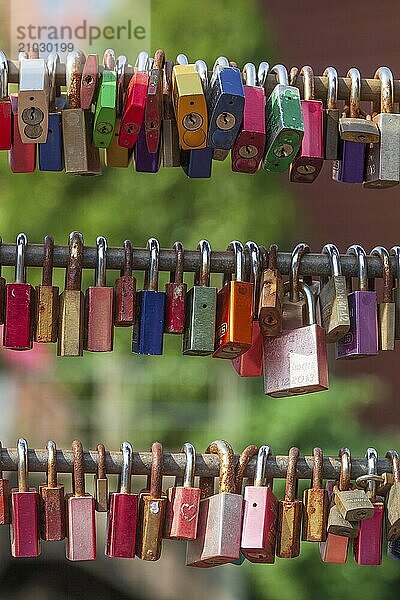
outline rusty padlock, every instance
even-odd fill
[[[42,278],[42,284],[36,287],[36,320],[35,341],[45,343],[52,342],[56,342],[58,337],[59,290],[58,286],[52,286],[53,268],[54,242],[52,237],[48,235],[44,239],[44,248]]]
[[[136,278],[132,275],[133,265],[133,254],[132,245],[130,240],[124,240],[124,261],[120,276],[116,280],[114,286],[114,325],[117,327],[125,327],[132,326],[134,322],[135,312]]]
[[[39,486],[40,525],[40,534],[42,540],[49,541],[59,541],[64,539],[66,534],[65,505],[65,499],[64,486],[57,483],[57,453],[55,441],[49,441],[47,445],[48,453],[48,458],[47,479],[46,483]]]

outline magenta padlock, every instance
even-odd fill
[[[83,456],[83,448],[81,442],[76,440],[72,443],[73,461],[73,494],[68,495],[67,500],[67,529],[66,558],[71,561],[83,561],[96,559],[96,538],[95,515],[95,502],[94,497],[85,492],[85,478]]]
[[[301,147],[296,157],[290,166],[290,181],[301,183],[312,183],[317,177],[321,170],[324,159],[323,124],[323,103],[319,100],[314,100],[314,74],[311,66],[304,66],[299,74],[304,76],[304,100],[301,100],[301,104],[304,127],[304,134]]]
[[[254,485],[246,486],[244,490],[244,507],[241,543],[241,552],[251,563],[275,563],[275,555],[278,509],[278,501],[272,490],[272,483],[266,480],[266,469],[268,457],[270,453],[270,447],[265,445],[259,448]]]
[[[16,244],[17,248],[17,252],[15,272],[15,282],[6,284],[6,290],[5,323],[3,335],[3,344],[5,348],[17,350],[28,350],[33,347],[34,303],[34,290],[32,286],[26,282],[25,249],[27,242],[27,236],[22,233],[17,236]]]
[[[360,477],[356,480],[356,484],[362,485],[366,480],[367,484],[367,494],[374,506],[374,512],[372,518],[361,520],[359,534],[353,541],[354,557],[358,565],[380,565],[382,561],[382,545],[383,531],[384,503],[382,498],[376,496],[377,481],[381,479],[377,474],[377,462],[378,456],[375,448],[367,448],[366,456],[368,463],[368,474]]]
[[[328,373],[325,329],[316,323],[316,302],[314,294],[309,286],[300,281],[299,286],[307,303],[308,324],[294,329],[284,330],[276,337],[263,337],[264,359],[264,394],[274,397],[284,397],[315,392],[328,389]],[[285,292],[289,290],[289,283],[285,283]]]
[[[357,358],[374,355],[378,354],[378,329],[377,306],[377,295],[375,291],[368,291],[368,280],[366,254],[364,249],[358,245],[353,245],[348,248],[347,253],[356,255],[358,261],[359,277],[359,284],[360,290],[353,291],[348,294],[348,299],[350,322],[350,331],[336,343],[336,358]]]
[[[174,243],[173,247],[176,253],[176,257],[175,270],[170,272],[170,282],[167,283],[165,289],[165,309],[164,332],[172,334],[182,334],[184,330],[185,312],[187,289],[187,284],[183,282],[184,270],[184,248],[182,243],[178,241]]]
[[[28,446],[26,440],[22,438],[18,440],[17,448],[18,456],[18,489],[11,490],[11,512],[12,516],[11,531],[11,552],[13,557],[37,557],[40,553],[40,549],[38,525],[38,508],[39,496],[37,490],[29,488],[29,475]]]
[[[0,50],[0,150],[9,150],[11,147],[11,128],[12,130],[11,104],[8,92],[8,61],[6,55]]]
[[[107,520],[106,547],[106,555],[110,557],[121,558],[135,558],[136,534],[138,506],[138,495],[131,493],[132,461],[132,446],[128,441],[121,444],[122,460],[122,468],[120,476],[119,491],[116,493],[111,493],[109,497],[109,510]]]

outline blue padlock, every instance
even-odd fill
[[[159,250],[159,242],[154,238],[150,238],[147,243],[150,255],[150,263],[145,275],[144,290],[138,291],[136,297],[135,320],[133,328],[132,347],[132,352],[137,354],[148,355],[161,355],[163,352],[163,339],[165,304],[165,292],[158,292],[158,272]]]
[[[181,165],[186,174],[190,178],[210,178],[212,170],[213,148],[209,147],[191,150],[181,150]],[[200,77],[204,93],[207,94],[208,82],[208,69],[206,64],[202,59],[195,62],[195,67]]]
[[[228,150],[232,148],[241,126],[243,115],[245,100],[244,91],[241,73],[238,68],[230,66],[228,60],[224,57],[219,57],[215,63],[207,95],[207,99],[209,118],[209,128],[208,132],[207,145],[211,147]]]
[[[57,52],[53,52],[49,54],[47,61],[47,66],[49,74],[49,104],[48,127],[48,134],[46,142],[42,144],[38,144],[39,162],[39,170],[44,171],[62,171],[64,167],[63,144],[62,133],[61,112],[57,112],[63,107],[60,105],[61,99],[57,98],[56,74],[57,66],[60,62],[60,58]]]

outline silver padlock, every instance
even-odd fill
[[[49,88],[49,81],[47,68],[45,60],[40,58],[32,59],[24,59],[20,62],[18,109],[18,122],[21,138],[23,143],[46,143],[48,132]]]

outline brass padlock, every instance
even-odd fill
[[[393,480],[393,484],[390,489],[387,497],[386,508],[387,538],[389,541],[400,540],[400,461],[398,453],[394,450],[391,450],[386,453],[386,458],[392,461]]]
[[[378,127],[376,123],[370,119],[365,119],[361,117],[360,97],[361,97],[361,75],[357,68],[351,68],[348,72],[346,77],[352,79],[349,108],[350,116],[343,117],[339,119],[339,132],[342,140],[366,144],[373,143],[378,143],[380,136]]]
[[[331,244],[326,244],[322,250],[322,254],[328,254],[331,268],[331,277],[327,278],[321,278],[322,284],[320,294],[320,301],[322,320],[322,324],[326,331],[326,339],[327,343],[332,343],[336,342],[346,334],[350,328],[350,319],[347,295],[347,284],[345,276],[342,275],[339,251],[335,245]]]
[[[336,536],[348,538],[355,538],[359,532],[359,522],[355,521],[350,522],[344,518],[335,503],[335,490],[346,491],[350,489],[351,481],[351,467],[348,450],[343,448],[340,453],[341,466],[340,473],[340,477],[338,482],[327,482],[327,489],[331,496],[331,505],[329,514],[327,527],[328,537],[332,536]]]
[[[304,490],[303,499],[303,521],[302,538],[304,541],[321,542],[326,540],[327,532],[327,524],[329,504],[329,496],[327,491],[323,486],[323,451],[317,447],[312,450],[313,453],[312,488]]]
[[[379,256],[382,262],[383,280],[383,295],[382,302],[378,304],[378,328],[379,350],[384,351],[395,350],[395,326],[396,308],[395,304],[392,300],[392,296],[393,280],[391,266],[390,255],[386,248],[378,246],[371,251],[371,255]]]
[[[283,302],[284,294],[283,279],[277,267],[277,254],[278,246],[274,244],[269,247],[268,258],[268,264],[263,260],[263,271],[261,276],[259,300],[259,319],[260,329],[263,336],[275,336],[282,332]],[[267,251],[260,250],[263,258],[267,258]]]
[[[285,493],[284,500],[279,501],[277,541],[276,555],[281,558],[294,558],[300,555],[300,536],[302,516],[302,501],[296,498],[297,494],[298,481],[296,472],[299,453],[299,449],[293,446],[289,451]]]
[[[351,473],[351,456],[349,448],[342,448],[340,452],[341,460],[347,461],[348,465],[347,469],[341,472],[341,479],[338,486],[334,487],[334,501],[344,519],[351,522],[358,521],[372,517],[374,510],[373,506],[366,494],[364,490],[356,489],[349,489],[349,477],[346,472]],[[346,478],[344,483],[344,477]]]

